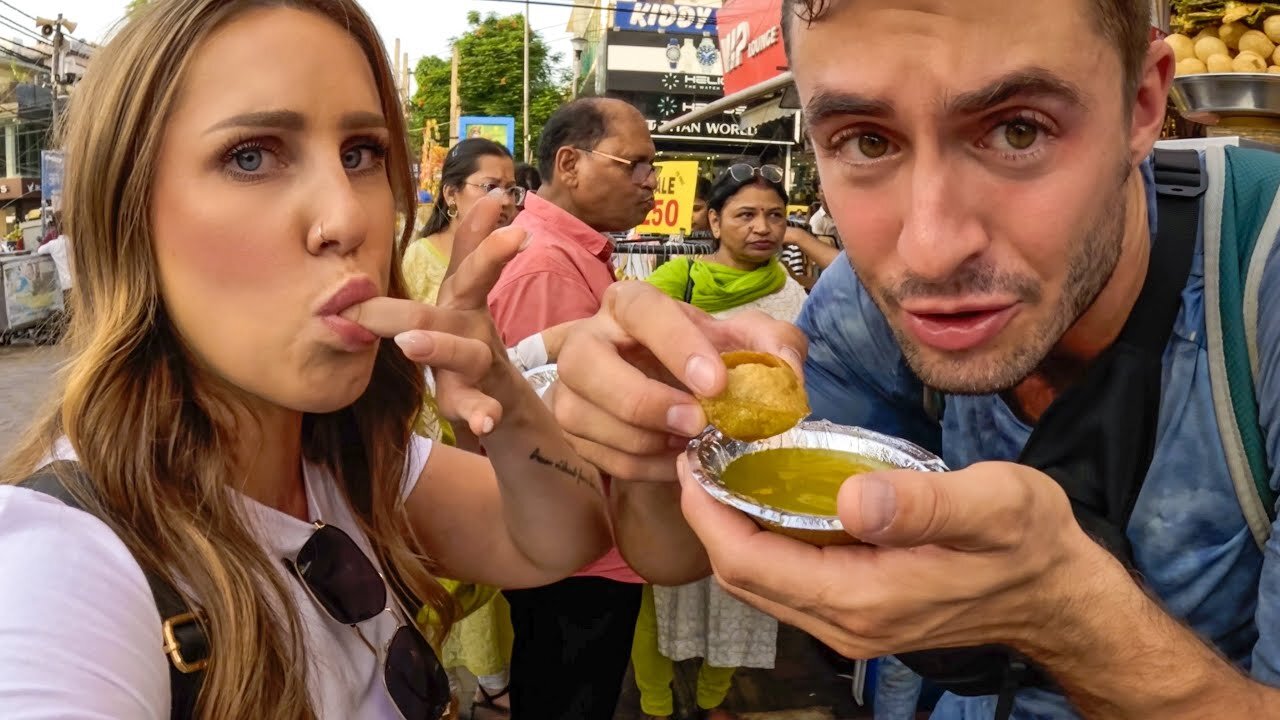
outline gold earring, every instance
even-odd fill
[[[458,211],[456,205],[448,205],[445,213],[447,218],[451,220],[456,219],[458,215]]]

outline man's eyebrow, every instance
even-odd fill
[[[231,128],[247,128],[274,129],[297,132],[305,129],[307,125],[306,118],[299,112],[288,110],[266,110],[239,114],[220,121],[211,126],[206,132],[211,132]],[[385,128],[387,124],[385,117],[380,113],[359,111],[344,114],[339,122],[339,127],[346,131]]]
[[[856,94],[819,89],[805,106],[804,113],[809,123],[816,125],[832,117],[849,116],[861,116],[881,118],[890,117],[893,113],[893,108],[888,102]]]
[[[1084,107],[1084,95],[1077,86],[1042,68],[1029,68],[1010,73],[975,91],[968,92],[943,101],[942,106],[949,114],[978,114],[1020,97],[1047,97],[1059,99],[1077,108]],[[803,109],[809,124],[817,125],[830,118],[853,116],[876,118],[887,118],[894,114],[893,105],[887,101],[859,94],[819,88]]]
[[[949,114],[973,115],[983,113],[1015,99],[1023,97],[1054,98],[1064,102],[1076,108],[1083,108],[1085,104],[1081,90],[1074,84],[1042,68],[1028,68],[1007,74],[977,90],[959,95],[944,101],[943,106]]]

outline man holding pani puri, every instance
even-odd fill
[[[1150,44],[1147,0],[787,0],[782,11],[787,47],[829,205],[848,254],[821,278],[796,329],[757,315],[716,321],[639,283],[611,287],[600,312],[567,338],[550,401],[581,455],[614,477],[652,481],[626,484],[611,501],[643,504],[650,533],[620,522],[614,533],[638,538],[627,558],[642,575],[675,585],[711,571],[734,595],[821,639],[848,657],[866,658],[940,648],[1004,645],[1043,670],[1051,683],[1015,688],[1001,707],[993,695],[944,695],[935,718],[1256,718],[1280,716],[1280,543],[1250,530],[1228,466],[1240,461],[1214,423],[1213,322],[1208,322],[1206,279],[1218,279],[1200,238],[1222,234],[1172,222],[1159,231],[1152,150],[1161,128],[1176,61],[1166,43]],[[818,548],[762,529],[693,485],[682,455],[684,440],[702,432],[708,419],[697,399],[719,396],[728,379],[721,352],[744,349],[775,354],[803,373],[814,416],[907,438],[940,454],[954,473],[876,472],[853,477],[840,488],[836,507],[846,532],[867,544]],[[1069,475],[1015,463],[1065,400],[1100,382],[1094,369],[1117,360],[1152,286],[1172,285],[1168,329],[1158,333],[1149,455],[1139,460],[1140,482],[1118,534],[1104,546],[1068,500]],[[1269,250],[1277,229],[1267,224],[1255,282],[1257,420],[1269,469],[1280,452],[1280,263]],[[1201,213],[1228,197],[1237,216],[1272,214],[1280,159],[1264,153],[1216,151],[1201,166],[1210,189]],[[1190,238],[1181,275],[1147,271],[1165,267],[1165,235]],[[1267,177],[1266,191],[1232,184],[1243,163]],[[1099,393],[1097,407],[1120,412]],[[931,410],[929,388],[944,401]]]

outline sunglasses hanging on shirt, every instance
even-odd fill
[[[285,559],[285,564],[296,575],[315,602],[334,620],[353,629],[370,650],[383,659],[383,678],[386,691],[405,720],[440,720],[448,709],[452,698],[448,679],[436,654],[419,631],[410,624],[401,625],[380,655],[360,630],[359,625],[376,617],[388,609],[388,592],[386,582],[375,566],[350,536],[336,527],[316,522],[316,529],[292,561]]]

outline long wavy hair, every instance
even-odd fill
[[[30,474],[63,437],[70,441],[91,483],[75,489],[78,499],[101,513],[141,566],[190,591],[188,602],[201,610],[212,653],[196,714],[205,718],[312,718],[300,618],[276,559],[263,552],[228,493],[238,433],[233,418],[243,416],[230,389],[199,369],[167,315],[157,275],[151,223],[152,191],[163,132],[193,56],[212,32],[251,8],[289,7],[319,13],[344,27],[362,48],[373,71],[393,143],[387,161],[389,179],[403,217],[413,217],[415,202],[402,109],[382,43],[370,19],[354,0],[154,0],[98,52],[75,94],[62,136],[67,162],[64,219],[77,276],[66,343],[70,353],[49,408],[7,461],[2,480],[11,484]],[[435,567],[414,535],[399,496],[412,422],[424,393],[422,372],[388,340],[380,346],[370,384],[354,405],[337,412],[303,418],[304,458],[332,470],[387,574],[436,613],[442,635],[455,617],[454,601],[431,574]],[[406,297],[398,254],[392,261],[389,295]],[[399,247],[409,240],[413,225],[407,222]]]

